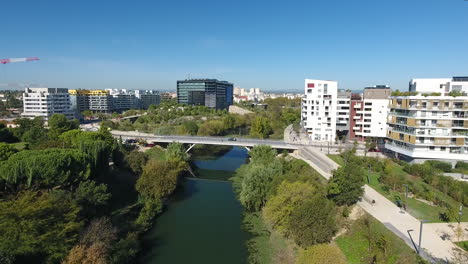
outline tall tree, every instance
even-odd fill
[[[365,173],[361,166],[355,163],[348,163],[343,167],[341,167],[335,170],[332,177],[329,181],[328,188],[328,197],[332,200],[338,205],[351,205],[357,202],[363,194],[364,177]]]
[[[14,199],[0,202],[0,252],[7,252],[18,259],[29,260],[24,263],[56,263],[65,257],[70,249],[78,239],[78,235],[82,225],[78,218],[79,208],[71,199],[64,198],[64,196],[46,192],[39,193],[37,192],[28,191],[18,194]]]

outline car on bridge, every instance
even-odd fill
[[[226,139],[229,141],[237,141],[237,139],[233,137]]]

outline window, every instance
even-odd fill
[[[431,146],[430,145],[429,150],[434,151],[435,149],[435,147],[434,146]]]
[[[442,151],[446,151],[446,147],[440,147],[441,152]]]

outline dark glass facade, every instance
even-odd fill
[[[188,79],[190,80],[177,81],[177,95],[178,103],[192,105],[204,105],[211,108],[217,108],[219,109],[226,108],[233,103],[233,84],[226,81],[219,81],[215,79]]]

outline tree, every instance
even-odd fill
[[[244,174],[242,178],[239,197],[240,201],[248,210],[255,211],[259,211],[264,205],[266,201],[272,185],[272,179],[276,176],[282,173],[281,163],[278,161],[271,163],[267,165],[255,163],[253,163],[247,167],[243,172]]]
[[[9,129],[4,125],[6,124],[0,123],[0,142],[6,142],[11,143],[17,141],[17,140],[13,135]]]
[[[250,132],[251,137],[262,138],[267,138],[273,131],[273,130],[268,119],[264,117],[257,117],[253,120]]]
[[[53,192],[40,192],[26,191],[17,195],[14,199],[0,202],[0,252],[7,252],[18,258],[25,259],[29,259],[29,263],[56,263],[65,257],[70,249],[78,239],[78,234],[82,225],[78,218],[79,208],[72,200],[62,195],[57,195]]]
[[[318,244],[304,249],[300,249],[299,254],[296,261],[296,264],[347,264],[345,257],[339,248],[334,245],[330,244]]]
[[[183,125],[187,131],[190,135],[197,135],[197,133],[199,129],[199,127],[195,121],[186,121],[188,122],[184,122]]]
[[[184,162],[177,160],[160,161],[152,159],[148,161],[148,162],[143,169],[143,172],[141,176],[137,181],[135,187],[138,192],[144,197],[148,199],[154,199],[158,200],[166,197],[172,193],[177,186],[179,179],[180,173],[184,170],[185,166]]]
[[[297,204],[291,211],[290,221],[288,221],[288,229],[291,233],[291,236],[297,244],[303,247],[306,247],[321,243],[328,243],[336,232],[337,231],[336,216],[337,212],[334,204],[324,196],[318,194]]]
[[[222,121],[218,120],[209,120],[211,121],[207,121],[200,126],[197,133],[200,136],[212,136],[221,135],[224,131],[224,125]]]
[[[12,146],[12,145],[4,143],[0,143],[0,161],[3,161],[8,159],[9,157],[19,151]]]
[[[105,206],[111,197],[111,194],[107,192],[107,184],[98,184],[92,180],[88,180],[80,182],[78,187],[73,194],[75,199],[77,203],[85,208],[90,208],[102,206]]]
[[[278,188],[277,194],[269,199],[264,207],[263,214],[265,221],[272,227],[277,230],[282,234],[289,237],[288,227],[290,226],[290,217],[294,209],[297,205],[305,200],[312,198],[316,191],[315,187],[311,184],[306,182],[291,182],[283,181]]]
[[[346,165],[335,170],[332,177],[329,181],[327,190],[328,196],[333,201],[338,205],[351,205],[357,202],[363,194],[364,176],[365,172],[360,166],[355,163],[351,162],[346,164]]]
[[[105,246],[101,243],[97,243],[87,246],[80,244],[73,247],[66,258],[61,264],[108,264],[107,257],[107,252]]]
[[[232,115],[228,114],[222,118],[222,120],[224,127],[225,130],[229,130],[234,129],[236,120]]]
[[[189,158],[183,145],[184,144],[182,144],[178,142],[172,142],[167,146],[166,153],[166,159],[169,160],[174,159],[178,159],[182,161],[188,161]]]
[[[277,151],[270,146],[268,145],[257,145],[248,153],[251,158],[252,162],[266,164],[271,162],[276,158],[277,152]]]
[[[125,156],[125,161],[130,169],[132,170],[134,174],[138,176],[142,174],[143,168],[146,163],[148,159],[148,155],[146,153],[136,150],[132,150],[129,154]]]
[[[79,125],[79,121],[75,120],[70,121],[65,115],[61,114],[54,114],[49,118],[48,122],[49,130],[49,134],[51,138],[56,138],[64,132],[75,129],[77,129]]]
[[[370,137],[366,137],[365,142],[365,157],[366,157],[369,150],[370,149],[375,149],[377,145],[376,145],[375,141],[376,140]]]

